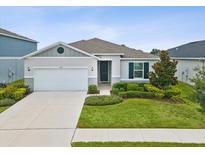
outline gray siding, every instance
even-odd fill
[[[0,56],[7,57],[20,57],[30,53],[37,50],[37,43],[33,42],[26,41],[5,36],[0,35]]]
[[[80,52],[74,50],[70,48],[62,46],[59,46],[55,47],[43,52],[36,55],[34,56],[39,57],[88,57],[88,56]],[[63,54],[59,54],[57,51],[57,50],[59,47],[63,47],[64,48],[64,52]]]
[[[19,60],[15,59],[13,60],[9,59],[11,60],[0,60],[0,83],[7,83],[23,78],[24,74],[24,64],[23,60]]]
[[[9,37],[0,35],[0,83],[2,82],[6,82],[6,83],[14,81],[20,79],[24,77],[24,64],[23,60],[13,59],[1,59],[1,57],[20,57],[30,53],[37,50],[37,43],[33,42],[26,41]]]

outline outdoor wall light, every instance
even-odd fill
[[[30,71],[31,71],[30,67],[27,67],[27,70]]]
[[[95,69],[92,67],[91,70],[92,71]]]

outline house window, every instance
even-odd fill
[[[59,54],[63,54],[64,52],[64,48],[63,47],[59,47],[57,50],[57,51]]]
[[[134,78],[144,78],[144,70],[143,63],[134,63],[134,68],[133,72],[134,74],[133,73]]]

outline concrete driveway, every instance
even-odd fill
[[[63,146],[68,146],[73,136],[83,105],[86,95],[86,91],[70,91],[68,92],[35,92],[25,98],[14,105],[4,112],[0,114],[0,146]]]

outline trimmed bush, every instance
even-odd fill
[[[13,103],[14,105],[16,101],[12,99],[6,98],[1,100],[0,101],[0,107],[9,106],[13,105]]]
[[[10,85],[8,85],[5,89],[4,87],[5,94],[4,94],[6,98],[11,98],[12,97],[12,93],[16,91],[17,89],[17,88]]]
[[[26,88],[18,88],[17,91],[21,91],[25,94],[28,92]]]
[[[165,96],[166,98],[170,98],[174,96],[179,96],[181,93],[179,89],[173,86],[171,87],[169,88],[171,89],[166,89],[165,92]]]
[[[88,94],[98,94],[97,86],[95,85],[89,85],[88,90]]]
[[[120,91],[127,91],[127,83],[125,82],[118,82],[114,84],[113,84],[112,88],[117,89]]]
[[[144,91],[144,88],[139,86],[137,83],[128,83],[127,86],[127,91]]]
[[[3,99],[4,99],[5,93],[5,92],[2,88],[0,91],[0,100]]]
[[[11,86],[16,88],[20,88],[25,87],[24,83],[24,79],[20,79],[20,80],[15,81],[9,84]]]
[[[119,92],[119,96],[123,98],[153,98],[154,97],[153,93],[149,92],[137,91],[127,91],[125,92]]]
[[[121,97],[115,96],[90,96],[86,98],[85,101],[85,105],[98,106],[110,105],[115,104],[121,103],[123,100]]]
[[[16,101],[20,100],[21,99],[25,96],[26,92],[26,88],[19,88],[11,94],[11,98],[15,100]]]
[[[154,96],[156,97],[163,98],[165,94],[164,95],[164,91],[150,84],[144,84],[144,89],[145,87],[146,91],[153,93]]]
[[[177,103],[185,103],[186,102],[184,98],[182,98],[179,96],[173,96],[172,95],[171,100]]]

